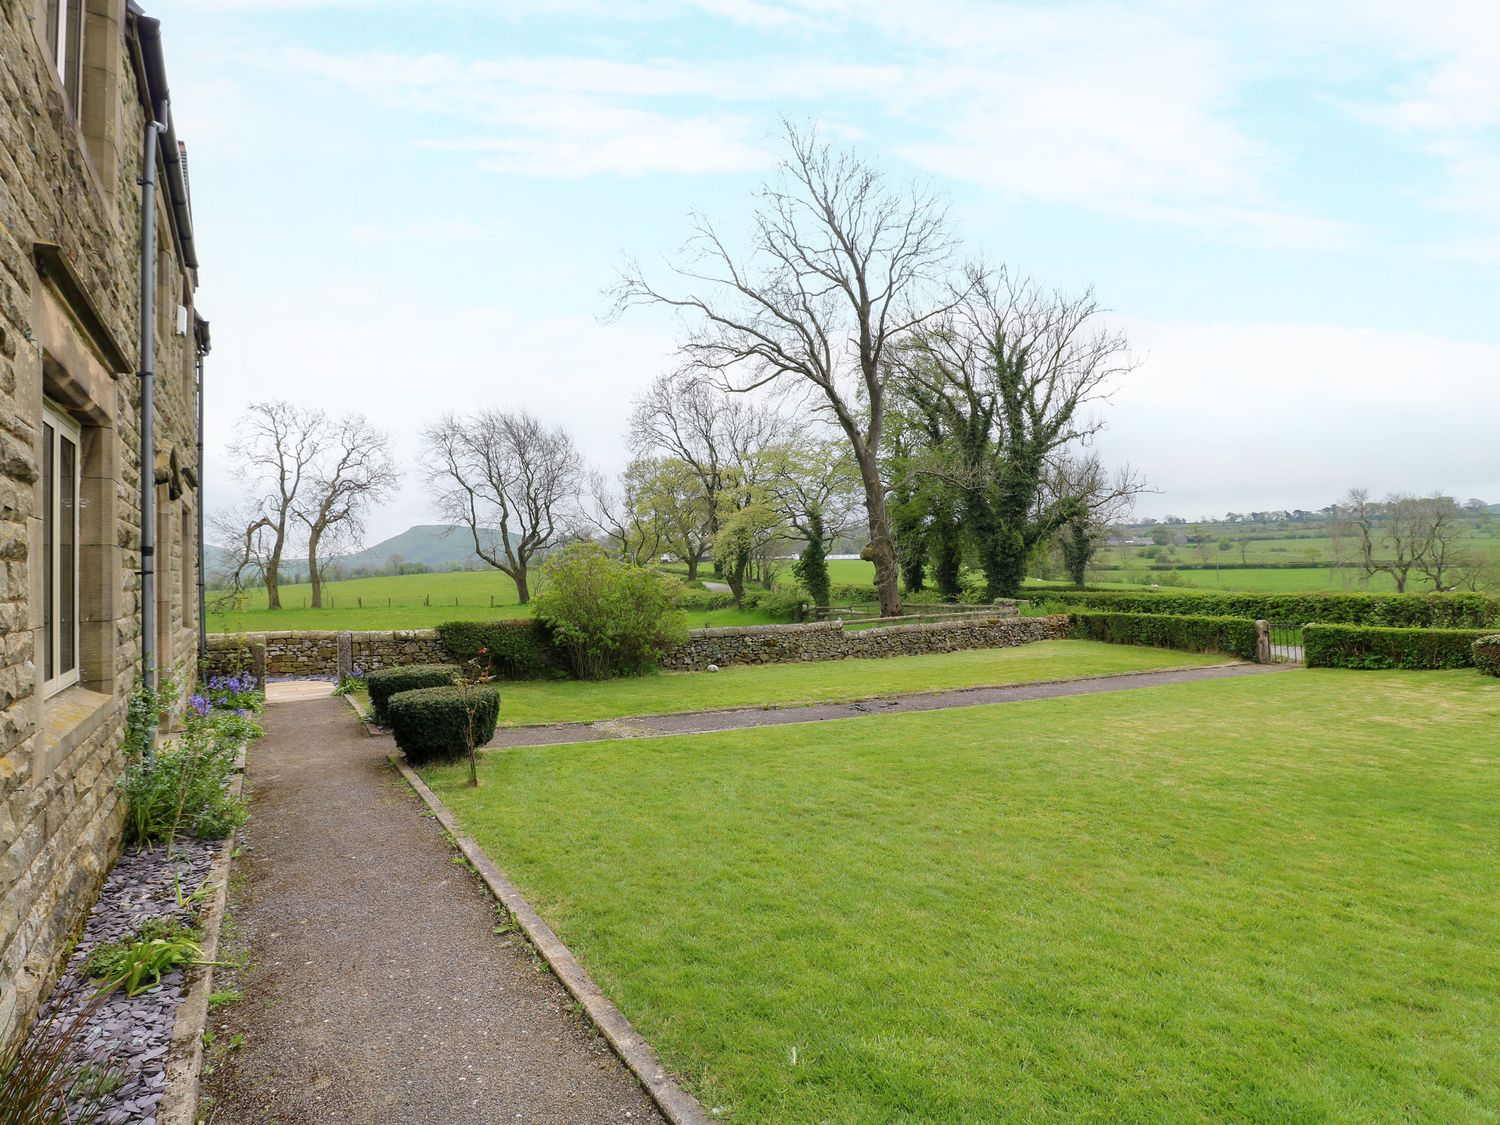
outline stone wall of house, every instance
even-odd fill
[[[688,640],[661,662],[666,669],[704,670],[710,665],[752,664],[908,655],[1011,646],[1067,636],[1067,617],[1021,618],[995,615],[941,622],[852,629],[838,622],[755,626],[690,630]],[[214,674],[251,670],[261,676],[338,677],[390,666],[451,661],[436,630],[387,632],[276,632],[214,635],[209,640],[208,669]]]
[[[143,475],[139,461],[138,311],[141,139],[146,118],[126,44],[129,18],[124,0],[85,0],[83,99],[75,114],[42,42],[47,0],[0,0],[0,1045],[24,1027],[54,976],[58,960],[117,853],[124,816],[117,789],[125,708],[140,652],[140,494],[142,479],[155,480],[161,507],[158,556],[163,669],[182,683],[189,678],[196,655],[196,600],[181,597],[194,583],[196,490],[194,341],[175,332],[179,304],[191,306],[195,279],[182,263],[164,198],[158,213],[157,407],[158,463]],[[80,426],[79,595],[79,683],[47,695],[41,670],[43,577],[41,451],[44,401]]]

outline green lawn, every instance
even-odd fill
[[[592,721],[631,715],[673,713],[698,710],[845,701],[897,693],[1035,682],[1224,663],[1232,658],[1064,639],[1015,647],[906,657],[727,667],[718,672],[684,672],[598,682],[532,681],[501,684],[503,725],[569,721]]]
[[[695,736],[487,753],[478,791],[465,787],[463,768],[429,770],[429,780],[673,1069],[720,1119],[744,1122],[1495,1121],[1500,1095],[1500,823],[1500,683],[1474,674],[1303,671],[1106,695]]]

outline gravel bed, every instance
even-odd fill
[[[133,998],[119,988],[93,1009],[71,1046],[72,1062],[119,1078],[118,1088],[101,1100],[99,1120],[109,1125],[153,1125],[166,1081],[166,1061],[175,1017],[183,992],[183,970],[164,974],[160,985]],[[173,868],[163,843],[126,850],[111,870],[58,986],[43,1012],[43,1021],[55,1017],[54,1028],[63,1029],[90,1004],[99,984],[88,977],[85,962],[94,948],[135,934],[148,919],[170,917],[189,923],[197,918],[194,905],[178,906]],[[204,882],[212,866],[219,841],[180,840],[175,843],[177,876],[185,900]]]

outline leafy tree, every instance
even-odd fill
[[[807,532],[804,547],[792,571],[814,606],[828,606],[831,599],[831,584],[825,545],[825,528],[821,513],[815,509],[806,514]]]

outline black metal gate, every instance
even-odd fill
[[[1269,622],[1271,657],[1273,663],[1304,663],[1304,656],[1302,626],[1293,622]]]

